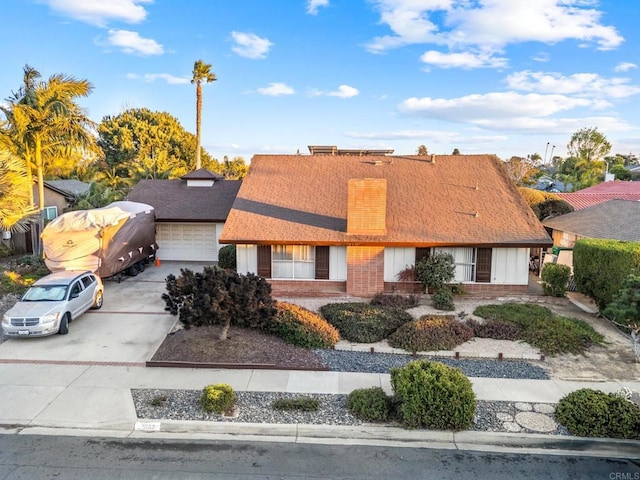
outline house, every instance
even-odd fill
[[[553,246],[569,248],[573,248],[577,240],[584,238],[593,238],[640,242],[640,201],[615,199],[586,208],[548,219],[542,222],[544,226],[552,230]]]
[[[504,170],[501,161],[494,155],[395,156],[385,155],[334,155],[330,153],[306,155],[255,155],[220,236],[220,242],[237,244],[237,264],[239,273],[256,273],[270,280],[274,294],[345,294],[355,296],[372,296],[379,292],[406,291],[408,285],[397,280],[398,273],[433,251],[451,252],[456,262],[455,280],[463,283],[466,292],[525,292],[528,284],[529,248],[552,246],[551,239]]]
[[[603,203],[613,199],[636,200],[640,200],[640,181],[633,182],[631,181],[608,181],[571,193],[557,193],[558,196],[572,205],[575,210],[579,210]]]
[[[128,193],[127,200],[144,203],[154,206],[156,217],[156,241],[159,247],[158,257],[164,260],[215,262],[218,258],[220,232],[241,184],[240,180],[225,180],[222,176],[205,169],[199,169],[177,179],[165,180],[142,180]]]
[[[90,188],[91,184],[74,179],[64,179],[62,180],[48,180],[44,181],[44,189],[45,221],[50,220],[65,212],[75,202],[79,196],[86,194]],[[33,187],[34,201],[35,205],[39,205],[39,199],[38,186],[36,182]]]

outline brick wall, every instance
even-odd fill
[[[277,280],[267,279],[272,288],[272,295],[276,297],[293,296],[308,296],[312,297],[323,296],[343,296],[346,292],[346,281],[308,280]]]
[[[347,246],[347,275],[346,292],[348,295],[361,297],[373,297],[375,294],[384,290],[384,247]]]

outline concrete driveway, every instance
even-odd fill
[[[0,363],[4,360],[20,360],[31,363],[44,362],[60,362],[136,364],[142,364],[151,358],[178,318],[164,311],[165,303],[160,297],[165,290],[165,277],[172,273],[179,276],[181,268],[188,268],[194,271],[201,271],[203,267],[202,263],[162,262],[161,266],[149,265],[146,270],[135,277],[123,277],[123,281],[105,280],[104,306],[99,310],[92,310],[71,322],[68,335],[54,335],[49,337],[8,339],[0,345]]]

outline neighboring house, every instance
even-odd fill
[[[221,233],[220,242],[237,244],[237,266],[240,273],[254,273],[269,279],[276,294],[345,294],[355,296],[372,296],[378,292],[408,291],[408,284],[397,281],[397,274],[434,250],[450,252],[456,261],[456,281],[463,282],[466,292],[526,292],[528,282],[529,249],[552,246],[551,239],[504,170],[501,161],[494,155],[395,156],[379,155],[255,155]]]
[[[555,217],[542,222],[544,226],[552,230],[553,246],[569,248],[573,248],[576,241],[582,238],[593,238],[640,242],[640,201],[614,199],[586,208]]]
[[[69,207],[75,202],[78,197],[87,193],[90,188],[90,184],[74,179],[67,179],[63,180],[48,180],[44,181],[44,189],[45,221],[51,220],[66,212]],[[33,187],[34,201],[35,205],[39,205],[39,199],[38,186],[36,182]]]
[[[575,210],[579,210],[603,203],[613,199],[636,200],[640,200],[640,181],[633,182],[631,181],[609,181],[571,193],[557,193],[558,196],[572,205]]]
[[[159,247],[158,257],[163,260],[198,261],[209,262],[218,261],[219,236],[232,204],[240,187],[241,181],[235,180],[226,180],[221,176],[205,169],[198,169],[178,179],[168,180],[141,180],[129,193],[127,199],[131,201],[145,203],[154,207],[156,218],[156,241]]]

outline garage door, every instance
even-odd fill
[[[161,260],[202,261],[217,261],[217,249],[216,224],[165,223],[156,223],[157,237],[157,243],[159,247],[158,256]]]

